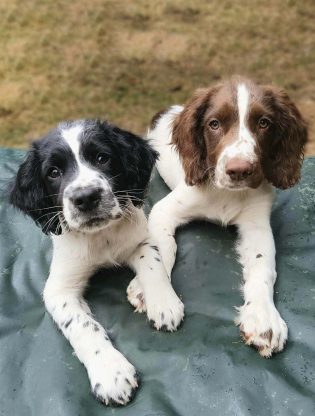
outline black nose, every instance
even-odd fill
[[[84,188],[86,189],[81,189],[75,192],[75,193],[70,199],[73,204],[81,211],[88,211],[93,209],[97,207],[98,206],[101,199],[101,189],[99,188]]]

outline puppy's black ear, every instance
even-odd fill
[[[131,133],[114,126],[114,134],[120,147],[119,151],[122,166],[121,166],[124,178],[124,184],[120,184],[127,192],[135,206],[140,206],[143,204],[152,170],[158,157],[158,153],[154,150],[152,148],[147,141]]]
[[[41,161],[38,152],[37,144],[35,142],[28,153],[25,161],[21,164],[10,190],[10,203],[32,218],[36,224],[40,226],[45,234],[61,234],[61,228],[59,218],[56,214],[57,210],[53,208],[54,203],[51,197],[47,195],[44,183],[41,174]]]

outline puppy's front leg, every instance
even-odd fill
[[[276,279],[275,260],[275,246],[271,227],[266,213],[257,213],[257,207],[252,216],[248,213],[241,218],[238,224],[240,235],[240,239],[238,250],[243,268],[243,272],[244,284],[243,288],[244,298],[244,305],[239,308],[239,315],[235,322],[240,326],[240,330],[243,338],[248,345],[254,345],[262,356],[269,357],[275,352],[281,351],[286,343],[288,330],[286,325],[276,308],[274,304],[273,295],[273,287]]]
[[[190,218],[194,218],[194,196],[190,188],[183,184],[176,188],[164,198],[155,204],[150,213],[148,223],[150,234],[157,245],[160,251],[161,256],[169,278],[171,277],[171,273],[176,257],[177,245],[175,239],[175,231],[179,226],[189,222]]]
[[[54,255],[50,274],[44,290],[44,299],[46,307],[51,316],[72,346],[76,355],[86,368],[88,373],[93,394],[104,404],[126,404],[132,397],[134,391],[138,386],[137,381],[136,370],[118,350],[114,348],[105,330],[92,316],[89,308],[83,298],[82,294],[92,270],[78,258],[74,259],[63,256],[58,258]]]
[[[162,261],[158,247],[149,239],[141,242],[127,263],[134,269],[137,275],[132,281],[128,287],[127,291],[128,299],[137,311],[141,312],[146,310],[148,318],[156,329],[164,329],[170,331],[176,330],[184,316],[184,305],[177,296],[172,286]]]

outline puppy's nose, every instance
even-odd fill
[[[97,207],[101,199],[101,189],[99,188],[85,188],[77,191],[75,193],[70,199],[73,204],[81,211],[88,211],[93,209]]]
[[[253,164],[250,162],[243,159],[237,158],[232,158],[227,162],[225,170],[226,174],[229,175],[232,180],[237,181],[243,180],[247,178],[252,175],[253,171]]]

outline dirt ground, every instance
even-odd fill
[[[150,119],[155,112],[171,104],[184,102],[195,88],[212,84],[233,74],[244,74],[264,83],[274,83],[288,90],[309,123],[311,140],[306,153],[315,155],[315,0],[274,0],[270,2],[255,0],[193,0],[154,1],[138,0],[83,0],[79,1],[43,0],[0,0],[0,146],[26,147],[29,141],[40,136],[60,120],[91,117],[109,118],[113,122],[140,134],[144,133]]]

